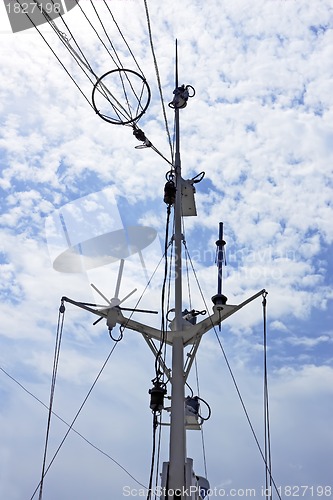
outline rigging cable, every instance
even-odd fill
[[[140,118],[147,108],[150,100],[150,91],[142,71],[133,53],[111,11],[105,0],[104,1],[108,11],[142,76],[130,70],[125,70],[108,35],[100,15],[95,6],[91,1],[93,7],[105,33],[115,53],[118,63],[112,55],[96,29],[84,11],[81,5],[75,0],[84,16],[92,28],[118,70],[110,71],[99,78],[91,66],[87,58],[75,38],[67,23],[63,20],[63,16],[59,11],[59,16],[72,38],[68,39],[67,35],[60,30],[57,25],[38,1],[34,0],[34,2],[41,12],[45,19],[86,77],[93,86],[108,102],[117,117],[117,120],[107,118],[95,106],[94,97],[92,104],[72,75],[40,30],[27,11],[23,9],[22,0],[15,0],[20,6],[24,13],[55,57],[61,66],[88,103],[91,108],[102,118],[111,123],[129,125],[135,122]],[[109,90],[101,80],[112,72],[117,72],[122,84],[123,93],[127,104],[127,110]],[[127,72],[143,78],[143,83],[146,87],[148,103],[144,106],[141,103],[144,87],[142,87],[140,97],[137,93],[131,82]],[[137,101],[136,117],[132,117],[131,107],[124,83],[125,77]],[[149,140],[149,146],[166,161],[173,166],[172,161],[169,161]],[[166,125],[172,157],[173,157],[171,140],[166,119],[165,110],[164,112]],[[69,43],[73,39],[76,49]],[[159,82],[160,94],[162,95],[161,87]],[[54,0],[51,0],[54,6],[55,4]],[[125,76],[121,75],[123,71]],[[93,81],[90,75],[94,77]],[[140,108],[141,113],[138,112]]]
[[[67,49],[74,58],[75,61],[93,86],[95,85],[93,81],[79,63],[80,62],[94,77],[98,81],[98,77],[91,67],[87,58],[78,44],[68,25],[64,20],[62,15],[59,14],[62,21],[80,53],[82,54],[82,58],[71,45],[66,35],[63,34],[59,29],[56,24],[45,11],[42,11],[43,15]],[[118,117],[119,121],[121,121],[121,115],[126,118],[127,112],[123,106],[119,102],[101,82],[98,89],[98,90],[106,98]],[[89,19],[83,10],[81,5],[79,5],[81,11],[105,48],[111,59],[119,70],[119,66],[103,42]],[[111,96],[122,110],[117,108],[110,100],[108,94]],[[123,84],[123,90],[129,108],[128,98]],[[100,19],[94,6],[93,7],[99,19]],[[103,28],[104,30],[104,24],[100,21]],[[130,111],[129,112],[130,119],[132,117]],[[119,73],[122,81],[123,82],[121,73]],[[38,0],[34,0],[36,4]],[[54,4],[54,0],[50,1]],[[112,43],[111,45],[113,49]],[[120,61],[119,56],[118,59]]]
[[[189,308],[190,312],[192,309],[192,301],[190,283],[189,271],[188,258],[187,253],[185,253],[185,260],[186,272],[187,286],[188,292]],[[185,225],[184,216],[182,219],[183,225],[183,229],[184,241],[186,241]]]
[[[270,429],[269,406],[268,380],[267,365],[267,315],[266,311],[267,305],[267,291],[263,295],[263,299],[262,303],[263,309],[263,333],[264,355],[264,443],[265,459],[266,465],[268,462],[268,467],[265,467],[265,475],[266,495],[266,499],[272,499],[272,469],[271,450]],[[269,491],[269,495],[267,494]]]
[[[245,415],[258,449],[261,456],[269,473],[272,484],[273,485],[279,499],[280,500],[282,499],[277,486],[268,465],[252,423],[242,396],[235,377],[219,336],[215,326],[212,322],[212,327],[224,358],[235,388]],[[185,249],[189,256],[189,260],[200,292],[200,294],[205,305],[206,309],[208,309],[206,301],[201,287],[195,270],[185,242],[184,243]]]
[[[84,400],[76,414],[71,424],[67,424],[69,428],[57,449],[53,457],[45,471],[42,480],[49,470],[66,439],[70,431],[73,430],[73,426],[97,382],[100,377],[112,354],[119,342],[117,338],[111,350],[108,355],[95,379]],[[151,282],[157,271],[163,259],[163,255],[154,270],[144,289],[139,297],[135,306],[128,319],[128,321],[130,320],[142,299]],[[40,482],[31,496],[30,500],[34,500],[33,499],[40,486]],[[122,334],[126,328],[126,324],[123,326],[121,334]],[[138,484],[142,485],[132,476],[128,473]],[[98,448],[93,445],[92,446],[101,452]],[[84,438],[90,445],[89,441]],[[116,461],[112,459],[112,460],[119,465]],[[82,435],[74,431],[82,437]],[[6,373],[2,368],[1,370]],[[19,385],[24,388],[20,383]],[[122,466],[119,467],[123,468],[127,472]],[[108,455],[103,452],[103,454]]]
[[[73,427],[73,426],[94,388],[109,360],[119,342],[115,342],[106,359],[103,364],[87,394],[79,408],[62,440],[59,445],[52,458],[48,466],[45,470],[42,478],[39,484],[38,484],[31,497],[30,500],[33,500],[34,497],[39,488],[42,481],[49,470],[60,450],[65,441]]]
[[[143,75],[143,72],[140,67],[131,49],[122,32],[120,29],[118,24],[114,17],[110,8],[107,2],[107,0],[103,0],[104,4],[109,12],[111,17],[121,36],[125,44],[135,63],[140,73]],[[79,0],[75,0],[77,1]]]
[[[94,110],[94,108],[90,101],[84,93],[80,86],[79,85],[75,80],[59,57],[53,49],[42,33],[34,22],[31,18],[27,12],[24,13],[42,38],[57,60],[67,74],[83,96],[93,110]],[[22,9],[22,5],[20,1],[21,0],[15,0],[20,6]]]
[[[113,458],[107,453],[95,445],[79,432],[72,426],[71,430],[82,439],[89,445],[97,451],[109,459],[119,467],[132,479],[139,485],[145,488],[147,487],[140,482],[123,466]],[[4,368],[0,366],[0,370],[9,378],[14,382],[30,396],[33,398],[48,410],[50,410],[48,406],[34,394],[30,391],[22,384],[5,370]],[[52,414],[64,424],[68,427],[71,426],[62,417],[52,410]]]
[[[151,28],[150,18],[147,0],[144,0],[145,12],[146,12],[147,24],[149,36],[151,50],[154,63],[156,76],[160,95],[165,127],[167,135],[172,159],[174,155],[171,138],[167,118],[163,95],[157,60],[154,47]]]
[[[117,54],[115,49],[110,38],[98,13],[96,9],[94,3],[90,2],[92,6],[95,11],[96,15],[99,20],[103,30],[109,42],[111,47],[113,50],[118,61],[118,64],[117,61],[116,61],[108,48],[105,43],[100,36],[97,30],[92,23],[86,13],[83,9],[81,3],[77,0],[75,0],[76,4],[87,21],[95,33],[97,37],[102,44],[104,48],[105,48],[111,59],[118,68],[123,68],[123,66],[118,55]]]
[[[159,359],[161,357],[166,337],[166,326],[165,321],[166,317],[165,312],[165,296],[166,286],[168,275],[168,263],[169,231],[171,208],[171,204],[168,204],[167,209],[167,215],[165,231],[164,256],[164,274],[162,287],[161,298],[161,337],[160,346],[155,359],[155,372],[157,382],[160,378]]]
[[[52,412],[54,397],[55,388],[58,368],[60,351],[61,344],[63,331],[65,312],[65,308],[64,303],[62,300],[59,309],[57,327],[55,346],[53,363],[53,367],[51,384],[49,406],[46,435],[44,449],[42,468],[39,492],[39,500],[42,500],[43,492],[43,485],[45,473],[46,461],[49,438]]]
[[[153,437],[152,450],[151,465],[149,482],[147,496],[147,500],[151,499],[152,488],[154,469],[155,456],[156,448],[156,431],[158,426],[158,422],[157,413],[155,410],[153,413]]]
[[[159,475],[160,458],[162,439],[162,429],[161,420],[162,418],[160,413],[160,420],[158,441],[157,458],[156,462],[155,483],[155,494],[154,499],[156,500],[157,496]],[[171,249],[169,261],[169,268],[167,272],[168,278],[167,296],[166,305],[166,309],[168,312],[170,307],[171,287],[172,264],[173,260],[173,247],[170,240],[170,243],[167,245],[166,252],[171,244]],[[167,345],[164,340],[164,350],[163,354],[162,359],[164,366],[166,365]],[[165,380],[165,372],[163,371],[162,380],[163,384]],[[164,307],[164,317],[167,318],[167,315],[165,315],[165,306]],[[168,240],[168,235],[166,238],[166,243]],[[165,298],[163,302],[165,304]],[[166,328],[165,323],[164,326]]]
[[[163,255],[164,263],[164,272],[161,296],[161,336],[160,345],[155,357],[155,379],[153,380],[154,386],[165,387],[164,377],[165,375],[164,370],[160,371],[161,363],[165,367],[166,351],[166,326],[167,316],[165,313],[165,306],[167,301],[167,311],[169,306],[170,300],[172,253],[170,259],[168,259],[168,249],[171,244],[169,241],[169,231],[172,200],[171,198],[165,198],[167,205],[167,214],[165,228],[164,251]],[[155,458],[156,450],[156,430],[159,423],[156,416],[156,412],[155,410],[153,425],[153,444],[150,475],[149,486],[147,500],[151,499],[151,491],[154,473]],[[161,445],[162,427],[163,426],[159,425],[159,432],[157,450],[157,455],[155,479],[155,499],[157,488]],[[167,297],[166,301],[166,289],[167,282],[168,280]]]
[[[161,448],[162,432],[162,428],[161,421],[159,423],[159,433],[158,438],[157,457],[156,463],[155,482],[155,493],[154,500],[156,500],[157,497],[156,497],[158,489],[158,483],[159,477],[158,473],[160,465],[160,456]],[[160,419],[161,420],[161,416]]]
[[[159,475],[158,474],[160,462],[160,458],[162,434],[162,426],[160,421],[159,431],[158,444],[158,450],[156,463],[155,484],[155,500],[156,500],[157,496],[157,491]],[[168,312],[170,307],[171,287],[172,266],[173,258],[173,246],[170,241],[168,248],[171,244],[171,249],[169,263],[168,278],[167,301],[166,308]],[[166,365],[167,345],[165,341],[164,346],[164,351],[162,359],[165,366]],[[162,383],[164,379],[165,374],[163,373]],[[162,418],[160,414],[160,420]]]
[[[109,35],[105,27],[100,15],[97,9],[95,4],[90,0],[91,5],[100,23],[106,37],[115,55],[115,59],[98,32],[83,9],[81,4],[76,0],[75,0],[85,18],[95,33],[97,37],[103,46],[118,69],[125,69],[120,59]],[[123,77],[121,72],[118,73],[120,77],[124,94],[127,104],[129,116],[132,118],[131,112],[130,105],[124,83]],[[129,83],[132,90],[138,101],[137,115],[140,105],[141,98],[138,97],[125,71],[125,77]],[[123,37],[127,47],[131,54],[139,70],[143,77],[144,75],[127,43]],[[112,18],[116,25],[119,31],[119,27],[115,21],[113,15]],[[113,104],[109,101],[111,105],[114,109],[116,111]]]
[[[65,33],[61,32],[57,25],[40,3],[36,0],[34,2],[40,11],[47,22],[53,30],[60,40],[65,46],[76,62],[85,74],[92,84],[92,81],[85,71],[79,63],[80,62],[96,79],[97,77],[92,68],[87,58],[80,47],[75,38],[67,23],[64,21],[63,16],[59,10],[59,16],[65,27],[66,28],[78,51],[78,53],[70,44],[67,36]],[[36,29],[36,26],[24,9],[23,10],[27,16]],[[18,2],[22,9],[22,5],[19,0],[16,0],[17,4]],[[52,4],[55,6],[54,0],[51,0]]]
[[[203,459],[205,476],[206,478],[208,477],[207,470],[206,452],[205,447],[204,434],[203,427],[201,424],[201,438],[203,455]],[[199,398],[197,399],[202,399],[200,398],[200,394],[199,379],[197,361],[196,356],[194,361],[195,365],[195,370],[196,376],[197,390]]]
[[[98,77],[91,66],[87,58],[80,47],[68,25],[64,19],[60,11],[59,13],[59,17],[70,35],[70,41],[65,33],[61,32],[57,25],[43,7],[37,0],[34,0],[34,2],[47,22],[51,27],[70,54],[74,59],[76,63],[94,87],[95,81],[88,75],[91,74],[97,82]],[[26,10],[22,6],[21,0],[15,0],[20,6],[22,10],[40,35],[44,41],[73,82],[78,88],[94,111],[96,110],[84,93],[81,88],[70,73],[41,32]],[[99,82],[98,90],[110,104],[121,123],[121,119],[120,115],[126,117],[128,112],[122,105],[110,92],[102,82]],[[119,70],[119,66],[108,49],[89,19],[84,12],[81,6],[79,5],[82,12],[107,51],[110,57]],[[128,98],[123,84],[124,95],[128,105]],[[140,100],[134,91],[135,96],[138,101],[138,107],[140,107]],[[75,43],[76,49],[70,44],[71,39]],[[110,96],[115,101],[117,106],[110,100]],[[54,0],[50,0],[55,7],[56,5]],[[123,77],[119,72],[121,80]]]
[[[200,396],[199,374],[198,371],[197,359],[195,355],[194,361],[195,367],[196,380],[197,390],[198,397],[197,395],[198,400],[203,401],[206,405],[208,409],[208,417],[204,418],[200,415],[197,415],[201,418],[202,422],[209,419],[211,415],[211,411],[210,407],[207,402],[203,400]],[[185,262],[186,268],[187,286],[188,290],[189,308],[192,312],[192,302],[190,282],[189,273],[189,256],[188,252],[185,252]],[[203,426],[201,424],[200,428],[201,434],[201,439],[203,459],[205,477],[208,478],[207,465],[206,452],[204,434]],[[186,234],[185,221],[183,216],[182,220],[183,228],[183,241],[186,249]],[[188,386],[192,393],[193,398],[193,390]]]

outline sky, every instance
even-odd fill
[[[171,137],[175,112],[167,105],[174,97],[175,39],[178,43],[179,83],[193,86],[196,94],[180,112],[182,176],[187,180],[205,171],[205,178],[196,186],[197,217],[184,217],[184,238],[197,274],[184,279],[184,307],[212,312],[210,299],[217,292],[216,244],[219,222],[223,221],[227,264],[223,271],[223,290],[230,304],[239,304],[262,289],[267,289],[267,330],[272,472],[283,498],[292,493],[307,499],[332,494],[333,434],[331,420],[333,409],[332,251],[333,247],[332,178],[333,150],[333,9],[330,1],[262,0],[148,2],[153,41]],[[160,312],[163,271],[161,264],[166,217],[163,193],[170,155],[143,0],[111,0],[94,2],[124,67],[136,72],[140,66],[151,91],[151,100],[138,125],[163,157],[150,148],[140,149],[130,127],[107,123],[91,108],[92,85],[47,24],[39,28],[82,91],[78,89],[40,35],[33,28],[13,34],[4,5],[0,3],[0,189],[1,193],[0,236],[0,497],[9,500],[31,499],[40,479],[47,421],[50,388],[60,297],[106,304],[89,284],[93,283],[108,298],[114,297],[120,259],[107,257],[98,268],[84,262],[80,272],[63,272],[52,265],[70,247],[109,233],[110,244],[117,248],[116,234],[136,225],[141,229],[135,243],[143,250],[138,254],[133,246],[126,256],[119,294],[120,299],[137,289],[123,304]],[[124,498],[127,486],[135,497],[149,480],[152,445],[152,421],[148,393],[155,375],[154,358],[140,334],[125,330],[74,425],[76,433],[71,431],[45,478],[43,498],[48,500]],[[241,405],[214,331],[209,331],[203,338],[189,384],[211,406],[212,416],[199,431],[187,431],[188,456],[194,459],[194,472],[209,479],[211,488],[237,490],[239,498],[250,487],[260,499],[265,479],[264,465]],[[64,421],[71,423],[114,345],[103,320],[93,327],[95,317],[67,302],[53,409]],[[259,441],[263,447],[263,313],[261,296],[226,320],[218,333]],[[56,22],[62,32],[75,37],[98,77],[117,68],[101,41],[110,46],[88,0],[79,3],[98,29],[99,39],[77,6]],[[69,428],[57,416],[52,417],[47,464]],[[160,315],[135,313],[135,319],[160,327]],[[168,460],[168,427],[164,427],[159,464]],[[110,15],[111,11],[131,49],[131,55]],[[147,277],[155,273],[147,289]]]

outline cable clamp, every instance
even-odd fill
[[[142,130],[134,126],[133,127],[133,134],[136,138],[138,141],[143,142],[143,144],[135,147],[137,149],[141,149],[149,147],[153,146],[152,145],[152,144],[147,138]]]

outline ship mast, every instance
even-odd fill
[[[185,486],[186,437],[184,408],[185,394],[184,363],[184,347],[182,335],[182,236],[181,229],[182,205],[181,180],[180,136],[179,115],[180,108],[177,104],[174,106],[175,118],[175,160],[174,164],[176,188],[176,193],[174,209],[174,241],[175,263],[175,331],[172,340],[172,357],[171,398],[172,403],[171,408],[170,439],[170,459],[167,485],[169,490],[177,492],[182,491]],[[176,42],[175,94],[179,88],[178,77],[178,59],[177,40]],[[182,498],[180,495],[174,497]]]
[[[121,333],[126,329],[140,333],[159,362],[161,367],[171,383],[171,405],[168,409],[164,407],[164,397],[167,390],[156,380],[153,389],[149,391],[151,395],[151,408],[153,412],[170,411],[169,461],[163,463],[161,478],[161,500],[203,500],[209,490],[209,484],[206,478],[196,475],[193,470],[193,460],[186,455],[186,428],[201,429],[198,420],[198,411],[189,417],[185,405],[185,385],[188,377],[203,335],[247,304],[266,292],[264,289],[237,305],[227,304],[227,298],[222,293],[222,270],[224,241],[223,236],[223,223],[219,224],[219,238],[216,243],[218,251],[218,285],[217,294],[212,297],[213,313],[196,323],[198,311],[183,311],[182,296],[182,247],[184,239],[182,232],[182,216],[187,215],[196,215],[193,184],[202,179],[203,175],[199,174],[191,180],[184,180],[181,175],[180,138],[180,110],[186,107],[188,98],[195,94],[192,85],[179,85],[178,76],[178,53],[176,40],[175,87],[173,101],[168,105],[174,109],[175,117],[175,154],[172,175],[174,189],[168,203],[174,210],[174,233],[172,238],[174,247],[174,307],[175,317],[170,323],[170,329],[163,332],[159,329],[142,323],[124,315],[123,311],[130,310],[119,305],[130,295],[119,301],[118,296],[124,261],[121,260],[115,295],[105,307],[75,301],[64,296],[61,301],[67,301],[100,317],[95,323],[104,318],[110,333],[117,324],[122,328]],[[155,345],[154,341],[158,341],[171,347],[172,357],[172,368],[170,372]],[[140,129],[134,126],[134,136],[145,143],[142,147],[149,147],[151,144]],[[70,247],[71,263],[76,255],[76,248]],[[184,351],[189,345],[191,349],[186,356],[186,362],[184,365]],[[83,256],[81,246],[77,256],[80,262]],[[132,312],[155,312],[136,309]],[[104,298],[106,297],[94,286],[95,290]],[[95,244],[100,243],[97,237]],[[190,89],[193,94],[189,95]]]

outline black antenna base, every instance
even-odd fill
[[[219,294],[214,295],[211,299],[215,306],[221,306],[225,305],[227,301],[227,297],[225,295],[221,294],[217,293]]]

